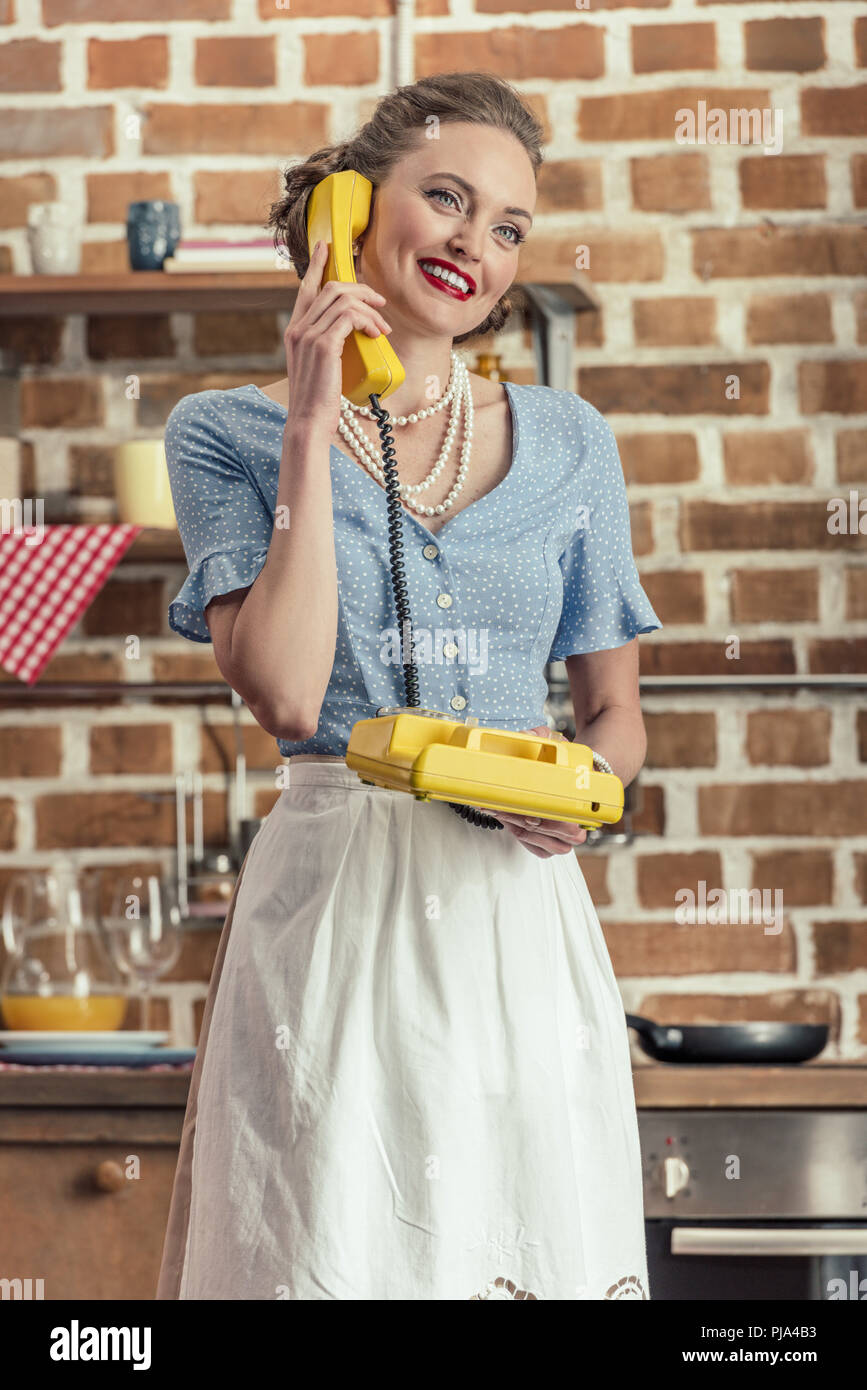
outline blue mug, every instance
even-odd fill
[[[180,211],[177,203],[154,200],[145,200],[128,204],[127,233],[131,269],[136,270],[161,270],[165,260],[172,255],[180,239]]]

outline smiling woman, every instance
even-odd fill
[[[552,837],[552,822],[488,833],[456,817],[447,806],[361,781],[344,762],[352,726],[404,701],[403,670],[382,658],[382,636],[395,626],[389,540],[401,532],[403,573],[419,622],[485,636],[485,669],[417,656],[420,706],[509,731],[543,726],[547,661],[584,653],[584,714],[610,743],[607,757],[631,762],[634,659],[588,660],[660,625],[634,569],[623,475],[610,429],[595,408],[571,392],[472,377],[453,345],[505,324],[520,244],[531,225],[542,146],[540,126],[511,86],[488,74],[452,73],[388,94],[356,137],[291,168],[271,221],[303,276],[286,336],[287,377],[264,392],[251,385],[185,397],[169,415],[165,452],[190,575],[169,609],[172,629],[195,641],[213,640],[219,669],[276,738],[289,775],[245,858],[228,911],[204,1009],[157,1297],[190,1299],[517,1300],[647,1298],[641,1164],[625,1015],[598,918],[570,839]],[[388,334],[407,375],[390,397],[405,514],[390,518],[376,471],[380,457],[364,411],[341,395],[343,344],[352,330]],[[308,256],[305,216],[312,188],[340,170],[356,170],[374,185],[370,216],[353,249],[357,281],[323,283],[323,242]],[[460,469],[451,458],[462,432]]]

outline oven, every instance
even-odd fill
[[[700,1300],[867,1301],[867,1112],[860,1110],[642,1109],[638,1110],[643,1170],[650,1300]]]

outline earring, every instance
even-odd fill
[[[357,255],[360,253],[360,249],[359,242],[355,241],[352,245],[352,251],[353,255]]]

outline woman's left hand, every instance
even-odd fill
[[[523,844],[526,849],[538,857],[550,857],[555,854],[567,854],[587,839],[587,831],[575,823],[527,816],[499,811],[485,810],[487,814],[499,820],[510,833]],[[551,730],[545,725],[521,732],[525,732],[551,737]]]

